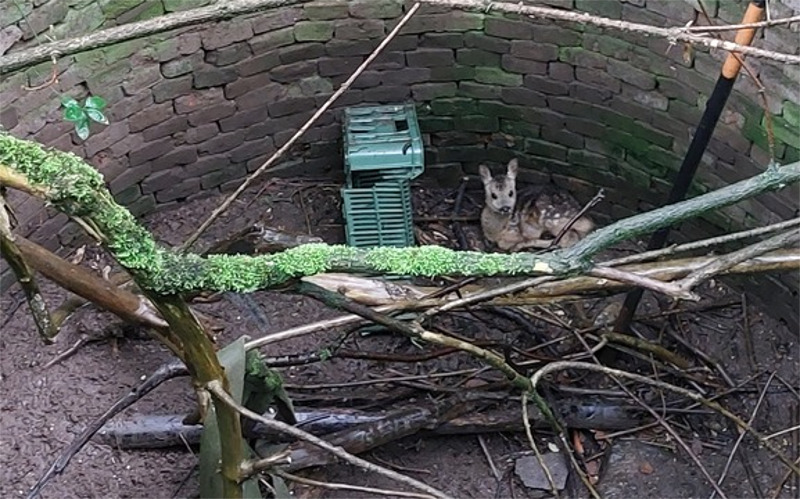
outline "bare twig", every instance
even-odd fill
[[[206,389],[214,396],[232,408],[241,415],[259,422],[272,430],[290,435],[325,450],[351,464],[371,472],[374,472],[391,479],[423,491],[435,497],[450,499],[450,496],[437,489],[419,481],[396,472],[374,464],[351,454],[313,435],[295,427],[271,418],[266,418],[240,405],[228,394],[217,380],[213,380],[206,385]]]
[[[615,268],[598,266],[591,269],[587,274],[591,276],[608,279],[629,284],[661,293],[674,298],[694,301],[698,301],[700,297],[689,290],[676,285],[672,283],[667,283]]]
[[[534,439],[527,408],[528,400],[527,394],[523,394],[521,397],[521,409],[524,426],[529,445],[533,451],[541,467],[550,486],[552,495],[558,499],[560,496],[552,474],[545,462]]]
[[[742,262],[771,251],[795,244],[800,240],[800,230],[793,230],[782,234],[777,235],[765,240],[746,247],[739,250],[717,258],[708,264],[694,271],[680,281],[673,284],[686,291],[691,291],[695,286],[711,277],[727,270]]]
[[[551,242],[547,249],[556,247],[560,241],[576,222],[582,217],[591,209],[603,200],[605,196],[604,190],[600,189],[591,200],[578,211],[559,232]]]
[[[582,362],[559,361],[544,366],[531,377],[531,381],[535,388],[544,376],[550,373],[566,369],[577,369],[598,372],[611,376],[618,376],[674,392],[682,395],[711,409],[716,411],[734,422],[738,427],[752,435],[794,473],[800,476],[800,468],[783,454],[780,450],[742,419],[717,403],[689,390],[633,373],[598,365]]]
[[[715,237],[668,247],[665,248],[613,259],[600,263],[604,266],[616,266],[645,261],[654,259],[660,257],[719,245],[782,230],[800,225],[800,217],[765,226]]]
[[[274,473],[284,479],[306,485],[319,487],[334,490],[345,490],[359,492],[363,492],[368,494],[397,497],[403,497],[425,499],[436,497],[426,494],[420,494],[396,490],[390,490],[339,483],[317,481],[304,477],[286,472],[282,470],[275,470]]]
[[[744,24],[738,24],[714,26],[691,26],[684,28],[685,31],[694,33],[699,32],[716,32],[758,28],[789,24],[793,23],[800,22],[800,16],[793,16],[791,17],[781,18],[777,19]]]
[[[328,99],[294,135],[252,174],[216,209],[212,213],[182,245],[179,250],[184,251],[190,248],[197,239],[236,199],[255,179],[268,169],[292,147],[333,103],[342,95],[363,72],[380,54],[384,49],[397,35],[402,28],[420,7],[420,3],[415,3],[401,19],[386,37],[342,85]]]

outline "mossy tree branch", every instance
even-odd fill
[[[583,273],[592,266],[592,258],[599,252],[617,243],[768,191],[773,191],[800,180],[800,162],[780,167],[771,167],[762,174],[689,200],[624,219],[594,232],[573,247],[544,255],[524,253],[509,254],[492,254],[456,251],[437,246],[361,249],[339,245],[309,244],[271,255],[251,256],[212,255],[204,257],[194,254],[179,255],[158,245],[146,229],[125,209],[115,203],[98,172],[75,155],[45,148],[35,143],[0,133],[0,184],[21,188],[41,196],[62,212],[90,220],[106,238],[103,242],[122,266],[132,273],[141,287],[160,294],[174,294],[198,291],[229,291],[246,292],[280,285],[292,279],[324,272],[356,272],[383,274],[429,276],[444,275],[482,276],[499,275],[565,275]]]

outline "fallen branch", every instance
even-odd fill
[[[236,403],[234,399],[229,395],[218,381],[212,381],[206,385],[206,389],[216,398],[229,406],[241,415],[258,422],[275,431],[291,435],[298,439],[308,442],[332,454],[353,465],[368,471],[377,473],[391,479],[423,491],[436,497],[450,499],[452,498],[443,492],[419,481],[359,458],[317,437],[295,427],[274,419],[264,417],[249,410]]]

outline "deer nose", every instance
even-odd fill
[[[503,214],[507,214],[510,213],[511,209],[510,207],[506,206],[502,207],[501,207],[499,211]]]

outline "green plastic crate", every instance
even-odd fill
[[[416,114],[413,104],[399,104],[378,106],[345,108],[344,131],[344,160],[347,186],[342,189],[343,211],[346,223],[347,244],[360,247],[391,246],[402,247],[414,245],[410,180],[420,175],[424,169],[424,151]]]
[[[424,170],[424,149],[415,108],[413,103],[346,108],[344,112],[344,155],[345,172],[349,179],[351,173],[387,169],[403,171],[409,180],[418,177]]]

